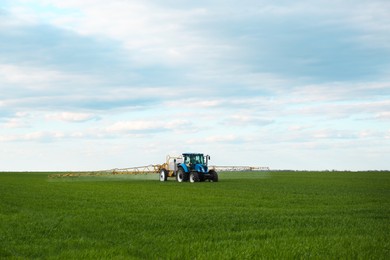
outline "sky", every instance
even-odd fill
[[[272,169],[317,170],[390,170],[390,15],[390,0],[348,0],[286,1],[244,0],[240,1],[114,0],[110,1],[94,0],[0,0],[0,171],[67,171],[112,169],[163,163],[167,154],[177,155],[183,152],[199,152],[211,155],[211,164],[220,166],[233,165],[267,166]]]

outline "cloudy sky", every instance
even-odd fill
[[[0,171],[15,170],[99,170],[162,163],[166,155],[184,152],[202,152],[210,154],[214,165],[242,165],[265,166],[275,169],[334,169],[345,170],[390,169],[390,6],[390,0],[370,0],[267,1],[259,0],[224,1],[130,0],[66,0],[0,0]]]

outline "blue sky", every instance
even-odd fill
[[[273,169],[344,170],[390,169],[390,30],[390,1],[250,1],[159,1],[43,0],[39,1],[17,0],[0,2],[0,171],[18,170],[99,170],[162,163],[166,155],[184,152],[202,152],[210,154],[214,165],[241,165],[268,166]]]

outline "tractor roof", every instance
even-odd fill
[[[183,155],[203,155],[203,153],[183,153]]]

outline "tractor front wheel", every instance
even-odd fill
[[[200,180],[198,172],[191,172],[190,175],[189,179],[191,183],[197,182],[201,181]]]
[[[161,169],[160,174],[160,181],[165,182],[163,181],[167,181],[167,171],[165,169]]]

